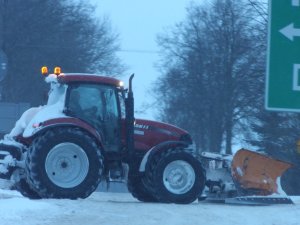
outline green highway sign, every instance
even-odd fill
[[[269,0],[269,29],[268,52],[268,56],[266,94],[266,109],[284,111],[300,111],[300,0]]]

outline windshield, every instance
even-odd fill
[[[109,116],[113,116],[118,117],[118,113],[117,100],[115,96],[115,91],[112,87],[103,85],[87,84],[82,84],[80,85],[74,85],[70,86],[69,95],[68,108],[70,112],[76,116],[85,120],[89,121],[96,118],[103,121]]]

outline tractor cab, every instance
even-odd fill
[[[84,121],[93,126],[99,133],[101,137],[102,143],[104,146],[105,150],[112,152],[118,152],[120,148],[121,132],[121,111],[119,105],[119,100],[118,98],[120,90],[113,86],[104,84],[92,83],[79,83],[73,82],[68,85],[66,95],[65,108],[65,112],[67,116],[75,117]]]
[[[126,92],[123,87],[123,82],[111,77],[105,77],[97,75],[73,73],[61,73],[60,69],[56,69],[54,75],[54,85],[53,83],[49,94],[48,105],[55,104],[62,95],[64,91],[64,95],[63,114],[69,117],[78,119],[86,123],[99,134],[102,146],[105,151],[111,153],[118,153],[123,148],[122,143],[124,144],[121,130],[125,129],[124,125],[121,121],[125,116],[125,96]],[[53,92],[58,92],[59,94]]]

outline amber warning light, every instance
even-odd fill
[[[41,69],[42,76],[43,75],[47,75],[48,73],[48,68],[45,66],[44,65]]]
[[[54,74],[56,75],[60,75],[61,71],[61,68],[59,67],[55,67],[54,70]]]

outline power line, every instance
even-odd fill
[[[17,47],[26,48],[51,48],[56,49],[54,48],[61,49],[65,49],[74,48],[71,46],[63,46],[45,45],[36,45],[32,44],[27,45],[19,44],[15,46]],[[159,51],[152,50],[136,49],[119,49],[121,50],[117,50],[117,52],[138,53],[143,54],[159,54]]]
[[[150,54],[159,54],[159,51],[150,50],[146,50],[132,49],[120,49],[122,50],[118,50],[118,52],[124,52],[135,53]]]

